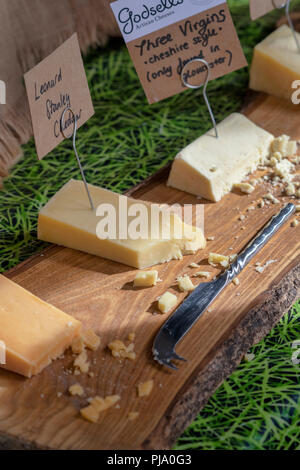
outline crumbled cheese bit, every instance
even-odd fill
[[[133,332],[131,332],[128,336],[128,340],[132,342],[133,340],[134,342],[135,337],[135,333]]]
[[[83,418],[94,423],[98,421],[100,413],[105,410],[111,407],[120,400],[120,395],[111,395],[113,396],[108,396],[103,399],[103,398],[97,396],[93,398],[88,400],[91,403],[86,407],[81,409],[80,412]]]
[[[97,396],[91,399],[90,401],[90,405],[94,407],[99,413],[106,410],[111,407],[115,405],[120,399],[120,395],[110,395],[112,396],[107,396],[104,398]]]
[[[275,141],[272,142],[272,151],[275,152],[279,152],[282,154],[280,155],[286,156],[288,144],[290,139],[289,136],[285,135],[283,135],[273,140]]]
[[[98,335],[91,329],[84,331],[82,337],[84,343],[86,347],[94,351],[98,349],[99,346],[101,341]]]
[[[84,395],[84,391],[81,385],[77,383],[69,387],[69,392],[72,396],[77,395],[81,396]]]
[[[229,257],[230,263],[234,262],[238,256],[238,254],[231,254]]]
[[[178,286],[181,292],[189,292],[194,290],[196,286],[194,286],[189,276],[178,277]]]
[[[241,221],[244,221],[245,219],[245,215],[241,214],[239,217],[240,222]]]
[[[255,354],[253,353],[247,353],[246,355],[245,353],[244,359],[246,362],[250,362],[254,360],[255,358]]]
[[[256,263],[255,266],[257,266],[255,270],[256,271],[259,273],[265,272],[263,271],[271,264],[277,262],[277,260],[270,260],[268,261],[262,266],[261,267],[260,263]]]
[[[295,219],[291,222],[291,226],[294,227],[298,226],[299,225],[299,221],[296,219]]]
[[[247,194],[251,194],[255,189],[255,188],[252,184],[246,183],[237,183],[239,184],[235,184],[234,187],[239,189],[242,192]]]
[[[210,277],[210,273],[209,272],[199,271],[200,272],[196,272],[194,275],[194,277],[201,277],[208,278]]]
[[[207,237],[206,240],[209,241],[214,241],[215,239],[215,237],[213,236],[209,236],[211,237]]]
[[[291,183],[288,183],[285,189],[285,192],[287,196],[291,196],[295,195],[296,191],[296,188],[294,184],[290,182]]]
[[[300,212],[300,205],[296,205],[296,212]]]
[[[233,281],[232,281],[235,286],[239,286],[240,282],[238,278],[234,278]]]
[[[285,156],[287,157],[291,157],[295,155],[297,151],[297,142],[295,141],[290,140],[287,144],[286,150],[285,152]]]
[[[127,346],[121,341],[119,340],[115,340],[108,344],[108,347],[111,351],[112,356],[116,358],[135,360],[136,356],[135,352],[134,351],[134,344],[132,343]]]
[[[95,374],[94,375],[94,371],[93,373],[92,371],[88,373],[89,377],[93,378]]]
[[[227,268],[229,265],[229,257],[215,253],[209,253],[208,263],[213,266],[220,265],[225,268]]]
[[[158,308],[162,314],[168,313],[177,303],[177,296],[167,291],[158,299]]]
[[[83,350],[80,354],[75,360],[74,362],[74,366],[80,370],[80,372],[85,373],[87,373],[89,369],[89,363],[87,360],[87,354],[85,350]]]
[[[191,268],[200,268],[200,265],[197,263],[192,263],[188,266]]]
[[[263,208],[265,206],[265,202],[266,201],[263,200],[259,201],[258,206],[259,208]]]
[[[153,380],[151,380],[138,384],[137,389],[139,398],[140,397],[148,396],[151,392],[153,388],[154,383]]]
[[[146,287],[155,286],[158,280],[158,271],[156,270],[150,270],[148,271],[141,271],[137,273],[134,279],[134,286],[139,287]]]
[[[287,180],[290,180],[291,176],[290,174],[294,169],[294,164],[289,161],[290,160],[285,159],[281,161],[276,163],[274,167],[274,173],[280,177]]]
[[[128,415],[128,419],[131,421],[135,420],[139,415],[139,412],[129,412]]]
[[[273,194],[269,193],[268,193],[264,195],[263,198],[270,201],[274,204],[278,204],[280,201],[276,198],[275,197]]]
[[[73,339],[71,347],[74,354],[78,354],[82,353],[84,349],[84,345],[82,337],[78,336]]]
[[[93,423],[97,423],[97,422],[99,418],[99,413],[92,405],[88,405],[88,406],[81,409],[80,412],[81,416],[88,421],[92,422]]]

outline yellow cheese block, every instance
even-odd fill
[[[167,211],[160,210],[161,217],[156,225],[153,215],[158,213],[152,210],[154,206],[149,203],[132,199],[92,185],[88,185],[95,208],[95,211],[91,210],[83,182],[75,180],[69,180],[53,197],[39,213],[38,228],[38,235],[39,239],[99,256],[131,266],[138,268],[143,268],[175,259],[181,259],[183,254],[191,254],[204,247],[206,243],[203,233],[199,228],[184,224],[177,214],[168,212],[169,217],[163,218]],[[143,238],[134,239],[126,234],[124,238],[119,233],[124,230],[124,224],[120,224],[120,219],[125,216],[131,224],[130,210],[138,203],[144,209],[147,221],[147,231],[143,234]],[[99,207],[105,208],[104,204],[108,205],[113,214],[115,214],[117,224],[115,237],[99,238],[97,234],[97,225],[104,218],[99,216]],[[182,233],[182,237],[178,238],[178,233]],[[168,231],[171,235],[166,238]]]
[[[274,136],[258,126],[241,114],[233,113],[217,125],[219,137],[216,138],[214,130],[210,130],[182,150],[176,157],[173,163],[167,184],[172,187],[214,201],[218,201],[231,190],[234,184],[241,182],[247,174],[253,172],[259,163],[269,156],[271,144],[274,140]]]
[[[79,335],[81,331],[81,323],[75,319],[43,301],[0,274],[0,339],[5,345],[6,363],[0,365],[1,367],[28,377],[37,374],[67,349],[71,344],[74,337]]]
[[[295,91],[292,87],[292,83],[296,80],[300,80],[300,56],[291,30],[287,25],[283,25],[272,33],[255,47],[253,59],[250,71],[250,88],[257,91],[261,91],[276,96],[291,100],[292,95]],[[298,37],[300,44],[300,34],[296,33]]]

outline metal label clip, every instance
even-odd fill
[[[181,79],[183,84],[187,87],[193,89],[198,89],[202,87],[203,85],[203,96],[210,115],[211,120],[215,131],[216,138],[218,138],[218,132],[216,123],[214,115],[210,104],[207,95],[207,87],[210,77],[210,71],[209,64],[203,59],[198,58],[194,58],[187,62],[182,69],[181,74]],[[203,63],[206,67],[207,71],[207,75],[204,84],[197,85],[193,85],[187,82],[184,72],[187,67],[188,66],[192,64],[194,62],[199,62]]]
[[[73,147],[74,151],[78,164],[85,187],[88,197],[90,205],[92,210],[94,210],[94,207],[90,192],[89,191],[84,172],[77,150],[76,145],[77,122],[77,118],[71,108],[69,106],[64,109],[64,110],[62,114],[60,122],[61,126],[61,131],[64,137],[69,139],[69,138],[73,137]],[[68,110],[73,116],[74,120],[74,126],[73,131],[70,135],[66,135],[64,131],[64,127],[63,126],[65,114]]]
[[[285,7],[285,11],[289,26],[292,32],[299,54],[300,52],[300,43],[298,38],[294,27],[293,22],[290,15],[290,0],[288,0],[285,2],[283,2],[279,0],[272,0],[272,5],[273,3],[274,8],[278,9],[283,8]],[[280,5],[279,3],[280,1]]]

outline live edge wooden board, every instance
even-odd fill
[[[2,448],[101,449],[168,449],[205,404],[213,392],[237,366],[248,349],[268,332],[300,295],[300,226],[292,228],[288,222],[240,276],[240,286],[229,285],[179,345],[177,352],[189,360],[176,372],[170,371],[153,362],[151,351],[153,339],[161,325],[166,321],[168,315],[154,315],[157,297],[168,289],[174,292],[181,301],[185,296],[177,291],[175,280],[179,274],[194,272],[189,266],[192,261],[199,262],[205,270],[213,270],[207,263],[208,250],[226,254],[239,252],[280,207],[272,204],[264,208],[246,212],[247,207],[267,191],[265,187],[258,186],[255,192],[248,196],[232,192],[217,204],[199,200],[185,193],[169,188],[165,184],[169,168],[165,168],[129,192],[130,196],[160,203],[205,203],[205,236],[215,236],[215,240],[209,242],[206,251],[158,266],[159,276],[163,281],[153,288],[134,290],[132,283],[136,270],[123,265],[61,247],[53,246],[6,273],[8,277],[48,302],[81,320],[85,327],[91,327],[101,336],[102,344],[98,351],[90,354],[94,376],[66,374],[66,370],[72,371],[73,356],[68,352],[65,358],[56,361],[39,375],[31,379],[26,379],[12,373],[0,371],[0,444]],[[287,134],[294,139],[300,140],[300,108],[274,98],[258,95],[244,110],[245,114],[256,123],[276,135]],[[85,398],[70,397],[68,387],[77,381],[84,386],[87,396],[120,394],[120,409],[112,408],[102,414],[99,424],[92,424],[80,418],[79,409],[86,404]],[[138,359],[121,363],[112,357],[106,346],[113,339],[126,340],[130,332],[136,332],[135,348]],[[137,398],[136,384],[153,378],[155,384],[151,396],[144,398]],[[253,265],[257,260],[263,263],[271,259],[278,260],[259,275]],[[127,420],[129,411],[139,411],[139,417],[134,421]],[[238,221],[239,213],[248,215],[244,222]]]

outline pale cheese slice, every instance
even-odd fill
[[[181,259],[183,254],[190,254],[192,245],[193,252],[205,247],[206,242],[203,233],[199,228],[184,224],[176,214],[165,210],[159,212],[166,215],[165,219],[152,216],[156,211],[151,210],[152,205],[148,202],[132,199],[92,185],[88,185],[96,211],[91,210],[83,182],[75,180],[69,180],[53,197],[39,213],[38,228],[38,239],[54,243],[99,256],[131,266],[138,268],[143,268],[175,259]],[[96,215],[97,207],[102,204],[106,204],[113,208],[118,223],[120,215],[124,215],[126,211],[123,206],[128,209],[137,203],[145,210],[148,229],[144,238],[135,239],[129,238],[122,239],[119,235],[119,226],[116,227],[116,238],[97,238],[97,225],[102,218]],[[157,230],[152,229],[158,219]],[[168,231],[170,236],[166,238]]]
[[[231,190],[234,185],[241,182],[247,174],[253,172],[261,162],[269,156],[271,144],[274,140],[274,136],[256,125],[242,114],[234,113],[217,125],[219,137],[215,137],[215,131],[211,130],[200,137],[181,151],[176,157],[173,163],[168,181],[168,186],[214,201],[218,201]]]
[[[295,91],[292,87],[292,83],[296,80],[300,80],[300,67],[299,52],[291,30],[287,25],[284,24],[255,46],[253,59],[250,70],[250,88],[257,91],[261,91],[276,96],[285,98],[291,101],[292,95]],[[300,34],[296,31],[295,33],[300,45]]]

